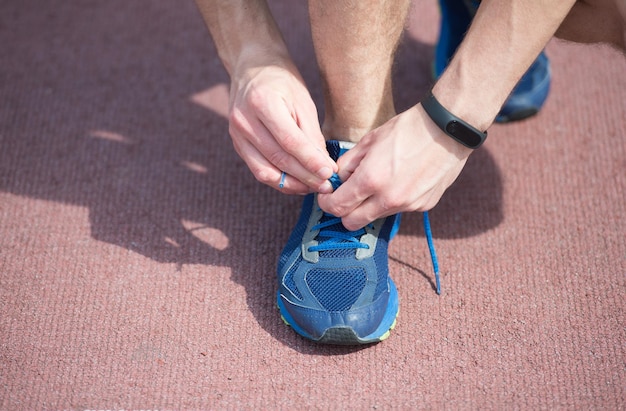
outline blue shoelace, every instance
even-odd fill
[[[322,238],[326,238],[327,240],[318,243],[318,245],[309,247],[308,251],[324,251],[342,249],[354,249],[358,248],[369,249],[369,245],[360,242],[358,238],[366,233],[365,229],[361,229],[356,231],[348,231],[341,225],[341,219],[333,216],[327,213],[323,215],[329,219],[316,225],[311,228],[312,231],[320,230],[317,237]],[[339,225],[341,231],[333,230],[325,230],[323,229],[329,227]]]
[[[428,212],[423,212],[423,224],[426,237],[431,258],[436,284],[436,291],[439,296],[441,293],[441,288],[440,281],[438,260],[434,244]]]
[[[324,212],[322,220],[324,220],[310,229],[313,231],[320,230],[317,237],[326,239],[313,246],[309,247],[308,250],[313,252],[342,249],[355,249],[360,248],[369,249],[369,245],[360,242],[359,238],[366,233],[364,228],[354,231],[347,231],[343,226],[340,218]],[[423,224],[431,259],[436,283],[436,291],[438,295],[441,294],[441,289],[438,260],[434,244],[428,212],[423,212]],[[338,174],[334,174],[329,180],[335,190],[342,184]],[[326,228],[338,226],[338,229],[332,230]]]

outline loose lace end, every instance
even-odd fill
[[[428,212],[423,212],[423,223],[426,237],[428,244],[429,249],[434,272],[436,284],[436,291],[439,296],[441,293],[441,287],[440,282],[439,271],[438,260],[433,240]]]

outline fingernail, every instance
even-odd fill
[[[333,172],[331,168],[327,167],[323,167],[317,173],[320,178],[325,179],[325,180],[330,178],[332,176]]]
[[[329,181],[325,181],[319,188],[319,193],[325,194],[329,194],[333,192],[333,188],[331,183]]]

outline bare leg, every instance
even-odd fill
[[[309,9],[314,45],[324,87],[326,111],[322,131],[326,137],[357,142],[366,133],[384,123],[396,114],[393,101],[391,75],[394,56],[397,45],[404,28],[410,0],[358,0],[353,1],[335,0],[309,0]]]

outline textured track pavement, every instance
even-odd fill
[[[419,214],[406,215],[399,236],[391,243],[390,267],[401,297],[400,321],[388,341],[366,348],[341,348],[310,344],[282,324],[275,306],[275,263],[299,212],[299,198],[284,196],[255,182],[232,148],[225,119],[228,80],[193,2],[156,0],[64,1],[4,0],[0,6],[0,410],[79,409],[625,409],[626,405],[626,200],[626,58],[606,47],[551,42],[547,49],[553,68],[553,86],[547,105],[537,117],[517,124],[493,126],[486,144],[471,157],[466,169],[430,215],[442,272],[443,295],[435,295],[429,258]],[[435,0],[414,6],[410,27],[401,48],[395,73],[398,107],[404,110],[426,93],[439,17]],[[321,93],[311,47],[304,1],[272,1],[291,49],[319,105]]]

